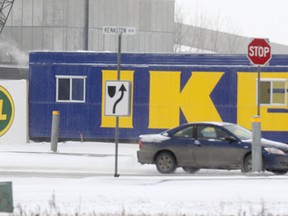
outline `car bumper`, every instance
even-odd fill
[[[287,170],[288,172],[288,155],[281,155],[267,154],[265,157],[265,168],[268,170]]]
[[[137,150],[137,158],[139,163],[144,164],[153,164],[154,162],[154,155],[149,152],[139,150],[138,152]]]

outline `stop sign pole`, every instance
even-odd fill
[[[271,48],[269,42],[270,41],[266,39],[257,38],[253,39],[252,39],[248,46],[248,52],[247,56],[252,64],[256,65],[257,67],[257,77],[258,75],[257,84],[258,89],[257,94],[257,116],[252,117],[252,171],[255,172],[259,172],[263,171],[262,158],[261,134],[261,127],[260,108],[261,86],[260,87],[261,81],[260,83],[261,75],[261,66],[268,64],[272,56],[271,55]]]
[[[258,88],[257,95],[257,116],[260,116],[260,102],[261,90],[260,86],[261,72],[261,66],[268,64],[272,56],[271,53],[271,47],[268,39],[257,38],[253,38],[255,39],[252,39],[248,46],[248,52],[247,56],[251,63],[257,66],[257,72],[258,76],[257,83]]]

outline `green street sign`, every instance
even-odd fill
[[[13,122],[15,111],[14,103],[12,98],[8,91],[2,86],[0,84],[0,137],[4,135],[9,129],[11,126]]]
[[[0,212],[7,212],[12,213],[13,211],[13,197],[12,186],[12,182],[0,182]]]

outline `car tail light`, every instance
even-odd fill
[[[139,143],[139,147],[140,149],[144,147],[144,145],[141,139],[140,139],[138,143]]]

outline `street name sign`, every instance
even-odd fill
[[[136,33],[136,29],[135,27],[131,27],[115,26],[104,26],[103,29],[103,33],[106,34],[122,34],[120,33],[127,35],[135,35]]]

